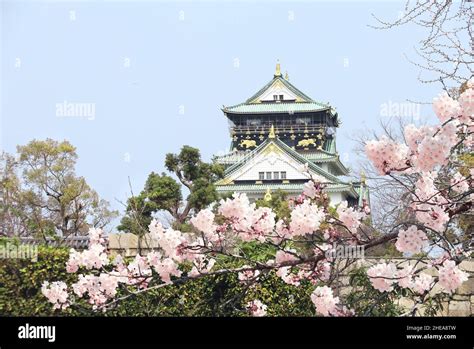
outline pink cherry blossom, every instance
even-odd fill
[[[300,278],[298,275],[291,272],[291,267],[282,267],[277,270],[276,275],[279,277],[287,284],[295,286],[299,286],[300,284]]]
[[[418,230],[417,226],[413,225],[405,230],[401,229],[399,232],[397,241],[395,245],[398,251],[402,252],[415,253],[421,252],[423,248],[427,246],[428,238],[424,232],[420,230]]]
[[[380,263],[375,265],[368,269],[367,273],[374,288],[382,292],[389,292],[393,290],[393,285],[396,281],[397,269],[394,263]]]
[[[90,244],[94,245],[95,244],[105,245],[105,238],[102,229],[96,228],[90,228],[88,232],[89,240]]]
[[[178,265],[173,259],[169,258],[163,258],[159,252],[153,251],[146,256],[148,265],[154,269],[159,275],[161,279],[164,283],[171,283],[171,276],[175,276],[178,277],[182,275],[182,272],[178,269]]]
[[[438,273],[439,271],[439,283],[447,293],[451,293],[455,291],[462,283],[468,279],[468,274],[463,271],[459,269],[455,262],[451,260],[447,260],[443,262],[443,266],[439,268]]]
[[[311,299],[316,308],[317,312],[324,316],[328,316],[331,314],[335,314],[337,305],[339,302],[339,297],[334,297],[332,289],[327,286],[320,286],[315,289],[311,295]]]
[[[69,306],[68,297],[67,286],[66,282],[58,281],[50,283],[46,280],[42,285],[41,291],[44,296],[53,304],[53,309],[64,309]]]
[[[255,208],[255,204],[250,204],[250,203],[245,193],[234,193],[232,198],[228,198],[220,201],[220,205],[218,211],[222,215],[227,218],[231,218],[242,219],[248,216]]]
[[[417,293],[422,294],[431,288],[433,283],[433,278],[431,275],[424,273],[419,273],[417,277],[414,280],[412,286],[413,291]]]
[[[138,254],[137,254],[132,262],[130,262],[127,268],[132,278],[133,277],[147,277],[151,276],[152,272],[147,257],[142,256]]]
[[[344,201],[338,205],[337,210],[338,215],[341,222],[349,229],[351,233],[356,234],[359,227],[361,223],[361,220],[365,217],[365,213],[354,209],[353,207],[348,207],[347,201]]]
[[[194,260],[192,269],[188,274],[189,276],[194,277],[195,277],[201,274],[205,274],[209,272],[212,268],[216,262],[216,260],[202,255],[200,255]]]
[[[96,308],[105,304],[108,300],[116,295],[119,279],[114,275],[106,273],[102,273],[98,276],[94,275],[79,275],[78,281],[72,285],[73,290],[76,295],[80,297],[88,296],[88,302]]]
[[[260,271],[258,270],[247,270],[238,273],[238,277],[239,281],[246,283],[256,280],[260,274]],[[250,268],[250,266],[245,265],[241,268]]]
[[[412,285],[412,279],[414,271],[414,267],[410,265],[406,265],[404,268],[397,270],[396,275],[397,280],[398,278],[398,285],[403,288],[410,288]]]
[[[315,232],[319,227],[325,216],[324,210],[313,204],[309,200],[305,200],[302,204],[296,206],[292,212],[291,215],[290,231],[293,236],[302,235]]]
[[[313,181],[309,181],[305,183],[303,187],[303,194],[307,197],[313,199],[315,198],[317,193],[317,189],[314,182]]]
[[[418,128],[414,124],[410,124],[404,127],[404,133],[405,139],[412,153],[416,154],[418,150],[419,145],[426,137],[434,134],[435,130],[433,127],[425,126]]]
[[[283,263],[287,262],[291,262],[297,260],[297,255],[296,250],[290,249],[292,250],[278,250],[275,255],[275,263],[276,265],[280,265]]]
[[[175,230],[171,228],[164,230],[161,224],[154,219],[149,225],[150,233],[152,236],[163,250],[165,254],[165,257],[169,257],[174,259],[177,261],[182,261],[184,257],[181,252],[180,248],[182,245],[186,245],[187,241],[186,237],[179,231]]]
[[[190,222],[195,228],[204,233],[207,239],[213,242],[219,240],[219,236],[216,232],[216,226],[214,223],[215,214],[209,209],[205,209],[200,211],[195,217],[191,218]]]
[[[443,123],[452,118],[458,117],[461,111],[461,109],[458,101],[454,100],[445,92],[442,92],[438,97],[434,98],[433,103],[433,108],[441,123]]]
[[[400,144],[392,140],[385,136],[381,136],[380,140],[375,140],[367,142],[365,149],[368,157],[381,175],[386,174],[393,170],[394,171],[406,169],[409,153],[409,148],[404,144]]]
[[[419,145],[416,154],[412,159],[415,169],[422,172],[432,170],[437,166],[446,164],[450,155],[451,149],[457,142],[457,130],[454,123],[450,122],[441,128],[438,133],[434,133],[430,135],[426,135]]]
[[[280,219],[276,224],[275,228],[275,232],[278,237],[281,238],[285,238],[290,237],[290,233],[289,229],[287,225],[284,221]],[[278,240],[277,243],[282,239],[275,239]]]
[[[469,182],[461,173],[457,172],[456,172],[450,182],[451,185],[453,190],[459,193],[463,193],[469,190]]]
[[[267,306],[260,301],[261,300],[256,299],[247,303],[247,308],[252,316],[259,317],[261,317],[266,316],[267,312]]]
[[[421,204],[417,206],[416,217],[418,221],[422,223],[426,226],[438,232],[442,232],[446,229],[446,225],[450,219],[449,214],[445,210],[445,209],[437,204]]]
[[[66,270],[71,273],[76,272],[79,267],[85,267],[88,269],[99,269],[103,266],[108,264],[109,262],[105,247],[101,245],[95,244],[90,246],[89,245],[89,249],[79,252],[71,248],[69,259],[66,266]]]
[[[273,210],[267,207],[260,207],[253,212],[252,217],[252,222],[251,227],[256,236],[260,241],[265,241],[261,239],[258,238],[272,233],[275,227],[275,219],[276,215]],[[249,240],[253,237],[250,237],[246,240]]]

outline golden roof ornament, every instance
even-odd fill
[[[278,59],[276,66],[276,68],[274,76],[277,77],[281,77],[282,73],[281,75],[281,70],[279,61]]]
[[[289,76],[287,70],[285,73],[285,80],[289,81]]]
[[[273,139],[275,138],[275,133],[274,126],[272,123],[272,126],[271,126],[268,138]]]
[[[264,201],[271,201],[272,197],[270,188],[267,188],[266,194],[264,196]]]
[[[361,177],[361,182],[362,184],[366,184],[366,176],[364,171],[362,171],[360,175]]]

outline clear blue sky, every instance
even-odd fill
[[[338,150],[349,165],[357,159],[350,154],[354,144],[347,138],[358,130],[377,126],[383,103],[405,102],[407,98],[428,101],[437,93],[439,86],[423,85],[417,81],[418,69],[405,60],[403,53],[414,56],[413,48],[422,34],[413,26],[388,31],[377,31],[366,26],[374,23],[371,12],[385,19],[396,19],[405,2],[223,2],[91,1],[76,2],[56,1],[22,1],[4,0],[1,11],[1,148],[9,152],[35,138],[67,139],[76,147],[79,155],[78,172],[106,199],[116,208],[121,208],[114,198],[124,200],[129,193],[128,176],[138,193],[150,171],[163,171],[164,154],[177,151],[185,144],[200,148],[205,159],[229,148],[228,124],[220,109],[223,104],[230,105],[242,102],[272,78],[277,58],[289,74],[291,82],[314,99],[336,106],[343,123],[338,132]],[[95,117],[57,117],[56,105],[65,101],[95,104]],[[432,115],[430,105],[421,108],[421,117]]]

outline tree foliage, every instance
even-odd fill
[[[116,212],[110,210],[108,202],[100,198],[96,191],[89,186],[84,178],[76,175],[75,167],[78,156],[74,147],[67,141],[60,142],[50,139],[43,140],[34,140],[25,145],[17,147],[17,159],[10,155],[3,153],[0,163],[0,173],[2,177],[0,184],[0,200],[2,219],[1,235],[27,235],[40,237],[82,235],[87,232],[90,227],[103,228],[116,216]]]
[[[148,177],[143,189],[139,195],[128,198],[126,213],[117,230],[134,233],[141,236],[146,233],[153,216],[156,212],[164,211],[172,217],[174,227],[186,230],[186,222],[192,212],[205,208],[211,203],[217,200],[218,196],[213,183],[224,175],[222,166],[214,162],[210,163],[203,162],[198,149],[184,145],[179,154],[166,154],[165,166],[170,173],[175,176],[177,180],[165,173],[159,174],[152,172]],[[187,198],[183,199],[183,189],[188,192]]]

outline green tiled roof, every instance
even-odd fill
[[[273,139],[267,138],[267,139],[250,152],[239,161],[227,168],[225,172],[225,176],[227,177],[236,171],[242,166],[249,160],[251,159],[262,149],[270,142],[273,142],[279,146],[280,148],[297,161],[303,165],[307,163],[310,169],[326,178],[331,181],[335,183],[341,183],[340,179],[334,175],[324,170],[313,162],[309,161],[300,154],[293,149],[277,138]]]
[[[329,110],[333,117],[335,112],[332,109],[330,105],[315,101],[297,88],[287,80],[281,76],[274,76],[274,78],[270,81],[256,93],[244,102],[233,106],[226,107],[222,108],[225,113],[250,114],[251,113],[282,113],[305,112],[311,112]],[[264,92],[274,84],[279,82],[295,94],[299,98],[299,102],[280,102],[258,103],[254,103],[255,99],[262,95]]]
[[[263,87],[256,93],[254,95],[247,99],[246,103],[249,103],[258,97],[274,83],[278,80],[291,91],[302,99],[309,102],[314,102],[312,99],[297,88],[287,80],[281,76],[273,76],[275,77],[271,80]]]
[[[337,154],[332,154],[323,150],[318,151],[308,152],[300,152],[299,154],[307,160],[312,162],[321,163],[333,163],[339,171],[339,175],[344,175],[348,174],[348,170],[341,162]],[[215,158],[216,162],[225,165],[231,166],[244,160],[250,153],[249,151],[233,151],[226,154],[219,156]]]
[[[300,154],[305,158],[311,161],[322,162],[328,162],[333,161],[337,158],[337,154],[329,154],[325,152],[323,152],[317,151],[319,152],[301,152]]]
[[[305,152],[299,154],[308,160],[311,161],[318,163],[330,163],[334,164],[339,172],[338,174],[342,175],[346,175],[350,172],[349,171],[340,160],[338,155],[337,154],[333,154],[326,152],[320,152],[304,153]]]
[[[287,183],[289,184],[279,183],[274,183],[270,184],[236,184],[220,185],[216,185],[217,192],[228,192],[265,193],[269,189],[272,191],[276,191],[280,189],[288,192],[299,193],[303,191],[303,184]],[[337,184],[327,184],[324,191],[329,193],[336,192],[346,192],[352,194],[353,197],[356,198],[358,194],[355,190],[350,184],[344,183],[339,183]]]
[[[260,103],[250,104],[244,103],[229,107],[224,108],[223,111],[226,113],[248,114],[269,113],[285,113],[306,112],[327,110],[330,108],[322,103],[314,102],[298,102],[286,103]]]
[[[247,155],[248,155],[249,151],[246,151],[242,150],[240,151],[232,151],[228,153],[221,155],[215,157],[215,161],[221,164],[225,164],[228,165],[233,164],[240,161]]]

